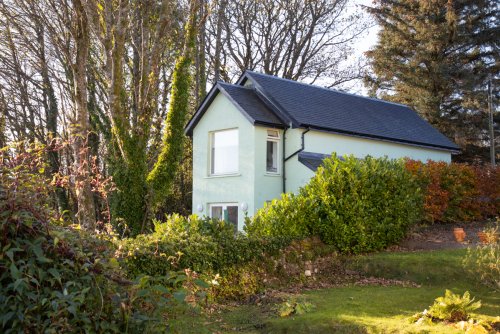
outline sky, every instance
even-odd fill
[[[352,55],[353,63],[361,57],[364,57],[364,53],[374,46],[377,41],[377,35],[379,28],[372,19],[372,24],[359,38],[354,44],[353,46],[355,50],[354,54]],[[351,93],[368,96],[368,90],[365,88],[362,80],[355,80],[334,88],[347,91]],[[372,0],[353,0],[349,5],[348,16],[355,11],[361,11],[365,12],[361,6],[372,6]],[[321,86],[328,86],[328,79],[319,79],[314,84]],[[366,12],[366,19],[370,20],[369,16]]]
[[[355,56],[356,58],[361,56],[373,46],[377,43],[377,34],[380,28],[374,23],[364,34],[357,42],[354,47],[356,51]],[[367,91],[363,84],[364,83],[360,80],[349,90],[350,92],[365,95],[367,95]],[[368,6],[372,5],[372,0],[354,0],[353,10],[362,10],[361,5]]]

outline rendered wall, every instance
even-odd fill
[[[265,202],[280,197],[283,191],[282,171],[283,141],[283,130],[278,130],[280,137],[278,144],[278,174],[266,173],[266,158],[267,152],[266,148],[267,138],[267,130],[272,128],[257,126],[255,128],[254,146],[255,148],[255,181],[254,185],[255,189],[254,197],[255,209],[263,207]],[[249,215],[253,215],[253,212],[249,211]]]
[[[209,215],[209,203],[238,203],[238,229],[242,230],[244,222],[244,214],[240,207],[243,202],[248,203],[248,213],[253,215],[254,209],[255,157],[254,150],[255,144],[254,135],[254,127],[241,113],[223,94],[219,93],[194,129],[193,134],[193,192],[192,199],[193,213],[200,216]],[[209,176],[209,132],[223,129],[239,128],[239,173],[226,176]],[[197,208],[201,204],[203,209],[200,213]]]
[[[340,156],[351,154],[358,158],[363,158],[369,155],[373,157],[378,157],[399,158],[406,157],[417,160],[425,161],[429,160],[451,162],[451,155],[449,152],[387,142],[346,136],[311,130],[304,135],[305,147],[304,151],[317,153],[328,154],[335,152]],[[286,163],[286,192],[296,192],[300,186],[304,185],[315,173],[298,161],[298,157],[296,155]],[[301,147],[301,133],[306,129],[293,129],[287,131],[286,146],[288,156]]]

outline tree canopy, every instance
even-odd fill
[[[461,159],[470,161],[476,159],[487,160],[487,148],[484,143],[489,139],[487,108],[487,88],[490,77],[495,85],[499,80],[500,57],[498,36],[500,32],[499,19],[499,5],[495,1],[449,0],[415,1],[375,1],[373,6],[367,8],[381,28],[378,43],[367,54],[369,60],[371,73],[365,80],[373,95],[412,106],[421,115],[460,145],[464,151]],[[498,133],[499,116],[497,111],[495,126]]]

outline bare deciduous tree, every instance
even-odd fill
[[[294,80],[305,80],[311,83],[319,80],[330,86],[335,86],[362,77],[358,62],[354,62],[352,44],[367,27],[367,23],[363,21],[362,12],[348,7],[352,3],[347,0],[313,0],[309,1],[295,0],[231,1],[221,0],[215,4],[217,8],[211,18],[209,27],[210,45],[209,50],[214,80],[225,79],[238,75],[246,69],[256,70]]]

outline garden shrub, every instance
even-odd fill
[[[153,233],[123,240],[119,242],[120,246],[119,256],[123,258],[128,275],[134,277],[141,274],[156,275],[162,275],[172,270],[188,268],[200,273],[222,274],[236,265],[242,265],[251,261],[277,252],[289,242],[287,238],[280,237],[270,238],[263,238],[249,237],[241,233],[235,232],[233,225],[220,220],[205,218],[199,218],[195,215],[185,217],[175,214],[168,217],[165,222],[155,221]]]
[[[488,166],[472,166],[464,164],[428,161],[426,164],[420,161],[408,160],[405,167],[413,174],[423,191],[424,199],[424,220],[431,223],[438,222],[463,222],[479,220],[500,214],[500,168],[495,168]]]
[[[173,296],[178,293],[184,293],[182,288],[189,277],[173,274],[168,276],[143,278],[135,282],[124,278],[115,259],[110,256],[114,251],[113,245],[105,235],[92,235],[71,227],[61,227],[61,220],[54,212],[50,194],[51,186],[44,173],[45,166],[42,157],[44,149],[35,144],[19,150],[7,148],[0,150],[0,333],[34,333],[77,332],[100,333],[143,332],[165,332],[167,325],[165,317],[173,305],[180,305]]]
[[[266,203],[262,209],[258,211],[254,217],[250,218],[246,217],[245,230],[249,235],[259,237],[284,235],[293,239],[301,239],[311,234],[309,221],[314,213],[313,208],[310,204],[309,199],[304,196],[296,195],[292,193],[284,193],[280,199],[275,199],[270,203]]]
[[[474,247],[468,248],[467,253],[463,261],[464,268],[470,272],[471,276],[477,279],[481,283],[494,289],[500,289],[500,242],[498,239],[498,226],[491,229],[489,238],[490,243],[486,244],[480,244]]]
[[[419,218],[421,207],[421,196],[417,185],[412,176],[405,168],[403,161],[384,158],[377,159],[370,157],[361,160],[350,156],[341,159],[334,154],[323,163],[309,183],[300,189],[298,195],[285,195],[282,201],[274,201],[271,205],[259,210],[252,221],[248,222],[246,230],[250,235],[269,236],[283,235],[296,238],[311,235],[318,235],[324,243],[333,245],[342,253],[357,253],[378,250],[398,241],[403,238],[408,227]]]
[[[239,300],[243,300],[260,292],[263,288],[263,278],[265,275],[264,270],[261,265],[253,261],[249,263],[226,268],[222,276],[218,276],[217,283],[212,288],[210,297],[215,300],[231,300],[235,299]]]

